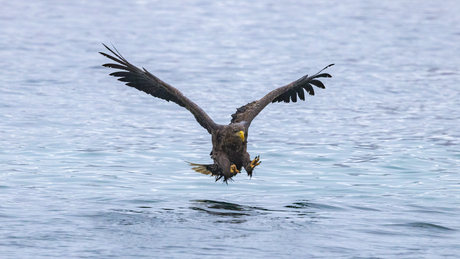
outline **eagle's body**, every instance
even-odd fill
[[[211,157],[218,166],[224,177],[225,182],[229,177],[226,178],[225,175],[230,175],[232,176],[240,171],[243,166],[249,175],[252,176],[253,167],[251,167],[251,163],[250,156],[247,152],[247,145],[248,127],[246,127],[244,123],[232,123],[229,125],[220,125],[216,132],[212,134],[212,140],[213,148],[211,152]],[[214,173],[211,169],[210,172],[216,175],[219,175],[219,169]],[[232,164],[236,166],[236,170],[231,168]],[[245,137],[239,137],[241,133]]]
[[[118,63],[116,64],[104,64],[103,66],[124,70],[109,74],[119,78],[120,81],[126,82],[127,85],[167,101],[171,101],[189,110],[195,117],[198,123],[212,135],[212,142],[213,148],[211,152],[211,157],[215,163],[208,165],[192,164],[194,170],[201,173],[216,176],[216,181],[222,178],[225,183],[244,168],[250,177],[255,167],[260,164],[259,157],[251,160],[247,150],[248,129],[253,119],[269,104],[273,102],[296,102],[298,96],[301,100],[305,100],[304,89],[311,95],[315,95],[312,85],[325,89],[324,85],[315,78],[322,77],[331,77],[328,73],[319,74],[333,63],[314,75],[309,77],[305,76],[285,86],[277,88],[266,95],[261,99],[247,104],[237,109],[236,113],[232,114],[232,119],[230,125],[221,125],[217,124],[198,106],[175,88],[164,82],[144,69],[140,69],[131,64],[120,54],[113,51],[105,45],[104,45],[114,56],[99,52],[103,55]]]

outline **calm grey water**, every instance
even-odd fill
[[[326,258],[456,258],[460,252],[460,43],[460,1],[250,1],[84,1],[3,1],[0,14],[0,258],[7,258]],[[202,107],[218,123],[227,124],[236,108],[304,75],[314,73],[329,63],[337,63],[327,71],[334,77],[324,80],[327,89],[301,103],[269,105],[251,125],[248,149],[252,157],[259,155],[263,162],[252,179],[240,174],[228,186],[192,171],[186,162],[209,163],[210,137],[185,109],[129,88],[108,75],[112,70],[100,66],[108,60],[97,53],[104,50],[101,42],[114,44],[127,59],[176,87]]]

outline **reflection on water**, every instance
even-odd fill
[[[211,215],[222,216],[226,216],[236,218],[240,218],[243,216],[254,216],[267,214],[269,210],[258,207],[255,207],[240,205],[233,203],[224,202],[209,200],[194,200],[192,201],[195,206],[191,206],[190,209],[198,211],[202,211],[207,213]],[[244,221],[238,222],[240,223]]]
[[[296,209],[301,209],[320,210],[336,210],[341,211],[339,210],[344,210],[343,208],[332,206],[324,204],[320,204],[306,201],[302,201],[300,202],[296,202],[291,205],[284,206],[287,208]]]

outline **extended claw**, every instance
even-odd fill
[[[231,173],[238,174],[236,173],[240,173],[241,172],[237,169],[236,165],[232,164],[230,168]]]
[[[250,166],[252,167],[250,168],[254,168],[262,163],[260,162],[262,161],[258,161],[260,160],[260,156],[256,156],[255,159],[252,160]]]

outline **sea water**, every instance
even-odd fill
[[[460,251],[460,149],[460,70],[460,3],[456,1],[243,1],[29,1],[20,0],[2,3],[0,16],[0,258],[394,258],[456,258]],[[331,63],[337,64],[326,71],[334,77],[323,79],[327,89],[315,89],[315,96],[308,96],[305,102],[270,104],[253,122],[249,131],[248,150],[252,158],[260,154],[261,162],[251,180],[244,172],[227,185],[193,171],[186,162],[210,164],[211,138],[186,109],[128,87],[107,75],[115,70],[100,66],[109,60],[97,53],[105,50],[101,42],[114,46],[132,63],[147,70],[177,88],[206,111],[217,124],[228,124],[235,109],[307,74],[312,74]]]

